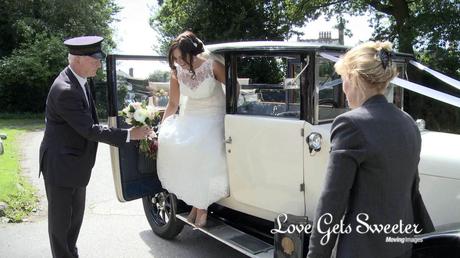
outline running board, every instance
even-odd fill
[[[259,258],[274,258],[274,250],[273,246],[251,235],[245,233],[212,217],[208,217],[205,227],[200,228],[196,227],[193,223],[188,222],[186,218],[188,214],[187,213],[177,214],[176,217],[191,226],[195,229],[199,230],[208,235],[225,244],[250,257]]]

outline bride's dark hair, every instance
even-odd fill
[[[181,51],[181,55],[185,62],[189,65],[190,69],[189,69],[192,74],[192,78],[196,77],[195,76],[195,72],[192,65],[195,56],[203,52],[204,52],[204,46],[201,40],[199,40],[193,32],[189,31],[185,31],[176,37],[172,42],[170,46],[168,55],[169,65],[174,72],[176,69],[174,62],[173,50],[178,49]]]

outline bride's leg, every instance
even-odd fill
[[[187,221],[191,223],[194,223],[195,220],[197,215],[197,208],[195,207],[194,206],[187,217]]]
[[[206,225],[207,217],[207,210],[205,209],[197,209],[197,213],[196,217],[195,224],[197,227],[204,227]]]

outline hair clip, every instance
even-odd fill
[[[391,65],[393,53],[385,49],[382,49],[378,51],[378,54],[382,64],[382,65],[385,70],[390,63]]]

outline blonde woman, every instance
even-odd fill
[[[324,186],[316,213],[313,231],[310,240],[308,257],[330,257],[338,237],[336,257],[410,257],[412,245],[409,241],[404,243],[387,241],[387,237],[398,238],[411,237],[415,234],[434,230],[431,221],[421,198],[418,185],[419,181],[418,168],[421,146],[421,136],[416,125],[411,117],[386,100],[383,94],[391,81],[398,74],[392,63],[392,45],[388,42],[367,42],[352,49],[336,63],[335,68],[343,81],[343,89],[352,110],[337,117],[333,123],[331,131],[331,153]],[[390,229],[380,233],[369,230],[374,227],[390,225]]]

